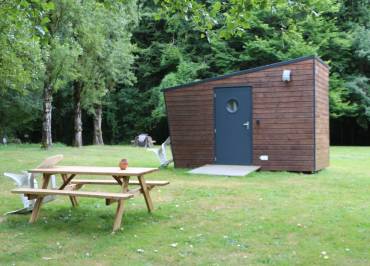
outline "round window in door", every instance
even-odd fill
[[[238,108],[238,101],[235,99],[232,99],[228,100],[226,105],[226,109],[229,113],[233,113],[237,112]]]

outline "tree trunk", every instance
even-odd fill
[[[46,149],[50,148],[52,145],[52,133],[51,131],[52,127],[51,123],[52,115],[52,88],[50,84],[44,84],[43,95],[43,113],[42,134],[42,146],[45,150]]]
[[[81,99],[81,94],[82,90],[80,82],[74,82],[73,94],[74,98],[74,102],[75,106],[74,111],[74,135],[75,135],[74,139],[73,146],[77,147],[81,147],[82,145],[82,120]]]
[[[95,106],[94,121],[94,125],[93,144],[96,145],[104,145],[104,141],[103,140],[101,122],[102,124],[102,106],[103,105],[99,104]]]

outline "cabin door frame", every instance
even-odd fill
[[[216,164],[235,165],[252,165],[253,159],[253,95],[251,86],[241,85],[236,86],[225,86],[215,87],[213,91],[214,95],[214,156],[215,154],[214,163]]]

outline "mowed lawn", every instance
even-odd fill
[[[80,198],[80,207],[72,208],[68,198],[62,197],[43,206],[39,220],[34,224],[28,224],[29,215],[2,216],[5,212],[22,207],[19,196],[9,193],[15,184],[1,174],[6,171],[15,172],[34,167],[46,157],[61,153],[66,157],[62,164],[73,165],[116,166],[120,158],[128,158],[130,166],[154,167],[158,165],[153,153],[144,149],[125,146],[84,147],[80,149],[56,145],[51,151],[41,151],[38,145],[0,146],[0,265],[266,265],[370,265],[370,147],[331,147],[331,167],[313,175],[283,172],[258,172],[245,177],[196,176],[187,174],[187,170],[170,168],[148,175],[147,179],[170,180],[170,186],[154,189],[152,194],[155,210],[152,214],[147,213],[143,197],[139,197],[128,201],[123,220],[124,229],[115,234],[111,234],[115,205],[105,206],[103,199]],[[119,188],[92,186],[83,188],[93,190],[106,189],[114,191]]]

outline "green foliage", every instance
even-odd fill
[[[199,71],[205,69],[207,66],[203,63],[197,63],[180,60],[175,72],[171,72],[165,76],[159,86],[154,88],[152,91],[151,101],[153,101],[156,107],[152,112],[152,116],[153,120],[152,119],[153,126],[159,121],[166,116],[166,113],[164,99],[162,89],[171,87],[183,84],[188,83],[195,80]]]
[[[47,71],[45,71],[43,76],[44,80],[44,84],[50,84],[53,90],[56,91],[61,88],[65,88],[65,87],[77,74],[73,67],[76,63],[79,56],[82,52],[82,50],[78,43],[71,37],[66,39],[57,36],[54,38],[50,39],[48,43],[43,46],[43,57],[44,61],[47,66]]]
[[[40,18],[36,18],[34,22],[36,24],[46,20],[45,32],[40,33],[43,55],[44,64],[47,66],[43,78],[44,82],[44,86],[48,85],[55,91],[66,86],[77,74],[74,67],[80,54],[82,53],[82,49],[78,42],[74,39],[74,27],[79,21],[80,10],[73,0],[64,0],[60,1],[55,1],[52,9]]]
[[[107,126],[104,132],[109,138],[111,143],[127,143],[138,134],[145,131],[151,127],[147,126],[150,125],[151,121],[150,113],[147,108],[143,108],[143,106],[147,106],[149,94],[140,92],[137,88],[131,87],[125,87],[107,95],[106,100],[105,98],[106,105],[104,110]]]
[[[354,34],[353,46],[355,50],[355,54],[358,59],[361,60],[361,64],[363,65],[362,70],[365,66],[370,67],[370,28],[358,25],[355,29],[353,36]]]
[[[130,42],[131,38],[130,29],[137,23],[136,1],[126,1],[125,3],[113,2],[106,5],[91,0],[82,2],[80,9],[80,20],[75,29],[76,35],[75,39],[82,48],[82,52],[79,56],[75,67],[76,73],[74,79],[82,82],[84,88],[82,101],[83,107],[93,114],[95,104],[101,104],[104,96],[118,84],[128,85],[132,85],[136,79],[132,71],[132,65],[134,61],[134,57],[133,52],[135,48]]]
[[[162,57],[161,55],[160,66],[163,67],[167,67],[171,66],[173,67],[177,67],[183,59],[183,53],[179,47],[171,44],[169,45],[165,45],[162,51]]]
[[[306,55],[318,55],[330,65],[330,113],[332,121],[354,119],[363,129],[369,126],[370,32],[370,7],[367,0],[352,1],[318,0],[296,1],[222,1],[218,0],[206,1],[187,0],[183,1],[141,0],[116,1],[110,0],[99,1],[93,0],[80,1],[68,0],[53,1],[15,0],[0,2],[0,86],[2,121],[0,126],[8,131],[23,133],[21,128],[38,128],[41,89],[47,85],[53,90],[56,106],[55,121],[69,121],[72,112],[71,93],[72,83],[77,81],[83,83],[82,105],[89,115],[94,113],[94,105],[104,104],[103,132],[107,133],[107,142],[115,143],[130,140],[134,135],[144,131],[151,133],[161,131],[159,139],[167,136],[165,110],[161,89],[209,77]],[[57,136],[65,136],[71,126],[56,126],[55,131]],[[22,104],[21,97],[35,108],[31,109]],[[89,126],[90,117],[85,116],[84,125]],[[9,106],[12,101],[16,102],[11,110],[2,106]],[[8,121],[20,121],[18,125]],[[83,132],[90,132],[88,127]]]
[[[17,135],[23,136],[24,134],[38,130],[35,128],[35,122],[38,122],[39,117],[41,113],[42,105],[41,96],[38,91],[31,93],[26,94],[21,92],[15,91],[10,91],[1,97],[0,98],[0,136],[4,136],[4,135],[9,137]]]
[[[346,86],[350,92],[351,98],[353,102],[353,105],[356,109],[354,113],[358,123],[361,127],[367,128],[370,123],[370,85],[369,78],[362,76],[351,76],[346,84]]]
[[[347,88],[344,80],[340,78],[337,74],[332,74],[330,78],[330,86],[331,90],[329,91],[330,109],[330,116],[335,119],[335,118],[346,117],[352,117],[356,114],[357,106],[353,106],[353,105],[350,101],[350,93]]]
[[[228,38],[234,35],[242,35],[245,29],[249,28],[253,9],[260,9],[265,8],[270,1],[254,1],[250,0],[240,1],[239,0],[223,1],[216,0],[210,1],[198,1],[194,0],[178,1],[164,1],[156,0],[162,7],[155,17],[159,18],[162,17],[180,20],[184,20],[190,23],[192,27],[205,33],[202,37],[206,36],[209,40],[215,29],[216,29],[220,37]]]
[[[34,34],[34,25],[30,17],[30,7],[28,2],[24,1],[2,1],[0,4],[0,136],[5,135],[11,136],[15,134],[21,135],[34,129],[35,123],[39,118],[41,103],[41,99],[39,89],[42,84],[42,75],[45,70],[45,66],[42,59],[42,52],[39,37]]]
[[[38,37],[33,35],[32,23],[29,18],[26,8],[18,3],[22,1],[6,1],[0,3],[0,95],[2,96],[13,91],[26,94],[27,91],[35,89],[38,85],[39,79],[44,67],[42,60],[42,56]]]
[[[321,1],[321,5],[315,5],[316,1],[309,1],[304,4],[300,5],[296,3],[288,4],[278,4],[271,10],[256,10],[254,14],[254,18],[251,24],[250,29],[245,32],[244,40],[245,44],[245,51],[241,57],[245,62],[250,62],[254,65],[261,62],[266,63],[294,58],[306,55],[322,54],[322,51],[325,51],[328,44],[332,44],[334,39],[338,33],[338,29],[333,21],[324,16],[336,9],[336,5],[331,1]]]
[[[226,72],[230,72],[235,71],[240,69],[240,65],[243,61],[240,55],[241,51],[243,51],[243,43],[239,40],[231,40],[227,42],[218,38],[213,38],[210,47],[210,53],[208,57],[207,55],[206,61],[209,66],[209,70],[218,74],[222,74]]]

